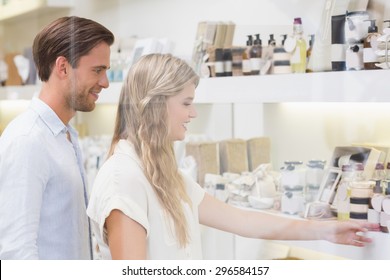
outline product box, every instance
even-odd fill
[[[269,137],[256,137],[247,140],[247,142],[248,165],[249,171],[253,171],[254,170],[261,164],[266,163],[270,163],[270,150],[271,146]]]
[[[330,164],[332,167],[341,168],[343,164],[356,163],[363,163],[364,167],[363,176],[368,179],[372,178],[372,176],[375,170],[376,164],[383,159],[383,152],[377,149],[371,147],[357,146],[340,146],[335,148],[333,154],[330,161]]]
[[[197,180],[200,185],[204,187],[204,178],[206,173],[216,174],[220,174],[220,166],[219,155],[218,142],[188,142],[186,145],[186,156],[193,156],[197,164]]]
[[[247,145],[245,140],[241,139],[227,139],[229,140],[224,140],[219,143],[220,155],[221,170],[221,174],[226,172],[233,173],[237,173],[239,174],[243,172],[247,172],[249,170],[248,165]]]
[[[388,162],[390,162],[390,144],[378,143],[366,143],[362,142],[364,143],[354,143],[351,145],[356,146],[369,148],[373,148],[381,152],[381,154],[378,162],[383,163],[386,169],[386,167]]]

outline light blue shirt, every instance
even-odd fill
[[[70,125],[65,125],[48,105],[39,99],[34,97],[28,110],[14,119],[6,128],[0,138],[0,259],[91,259],[90,237],[89,222],[86,213],[87,200],[84,171],[77,133]],[[67,132],[70,132],[71,142],[67,138]]]

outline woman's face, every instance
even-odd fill
[[[182,92],[174,96],[168,97],[167,102],[168,119],[169,131],[169,136],[172,141],[184,140],[185,136],[185,132],[187,131],[187,126],[191,119],[196,117],[196,112],[195,107],[193,103],[195,92],[195,85],[191,83],[184,88]]]

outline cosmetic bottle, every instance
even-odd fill
[[[346,54],[346,70],[362,70],[364,69],[363,56],[363,44],[361,43],[356,42],[355,44],[352,44],[347,47]]]
[[[246,42],[246,49],[243,51],[242,56],[242,71],[243,75],[251,75],[251,71],[250,52],[251,47],[252,49],[253,43],[253,39],[252,35],[248,35],[248,38]]]
[[[251,74],[254,75],[258,75],[260,74],[260,70],[262,66],[262,42],[260,38],[260,34],[256,34],[255,37],[256,37],[253,43],[253,45],[250,49],[250,54],[251,70]]]
[[[368,212],[369,208],[370,200],[373,194],[373,190],[375,182],[365,179],[364,172],[364,165],[361,163],[353,164],[353,173],[354,171],[353,179],[351,184],[350,199],[350,219],[359,220],[363,220],[368,221]]]
[[[384,198],[382,185],[380,180],[376,180],[378,181],[375,181],[375,186],[373,190],[373,194],[370,201],[370,208],[374,209],[375,211],[380,212],[382,211],[382,201]]]
[[[314,71],[310,68],[310,61],[313,47],[315,35],[313,33],[311,36],[310,34],[309,45],[309,46],[306,52],[306,73],[310,73]]]
[[[287,35],[281,35],[283,39],[282,40],[280,45],[275,46],[274,50],[273,51],[273,74],[284,74],[291,73],[291,69],[290,60],[291,56],[290,53],[285,50],[285,46],[284,45],[287,38]]]
[[[230,48],[226,48],[224,49],[223,50],[223,56],[224,72],[224,76],[232,76],[233,74],[232,59],[233,61],[232,51]]]
[[[295,73],[305,73],[306,71],[306,53],[307,47],[306,42],[303,36],[303,29],[302,22],[301,18],[296,18],[294,19],[293,30],[293,38],[295,41],[295,47],[293,50],[291,54],[291,62],[292,72]]]
[[[350,196],[351,186],[353,179],[353,173],[352,166],[350,165],[343,165],[342,168],[342,175],[339,183],[337,189],[337,191],[335,199],[337,211],[337,219],[340,220],[349,220],[350,212]]]
[[[220,77],[224,76],[224,67],[223,54],[223,50],[222,48],[219,48],[215,49],[215,60],[214,65],[215,75],[216,77]]]
[[[264,63],[264,64],[260,72],[262,73],[260,74],[268,74],[273,73],[273,57],[274,51],[276,44],[276,42],[274,38],[274,34],[271,34],[270,33],[267,47],[263,47],[263,51],[262,56]]]
[[[378,58],[378,57],[375,52],[377,50],[377,46],[378,44],[377,40],[381,35],[382,34],[378,33],[378,29],[376,25],[375,24],[375,20],[365,20],[370,22],[370,26],[368,28],[368,35],[364,38],[363,47],[364,45],[363,54],[363,58],[364,68],[365,70],[380,69],[380,67],[377,67],[376,64],[379,63]]]

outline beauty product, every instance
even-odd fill
[[[346,164],[342,166],[342,174],[341,179],[338,185],[335,200],[335,202],[337,210],[337,219],[340,220],[349,220],[350,214],[350,204],[351,186],[353,179],[353,170],[351,165],[346,165]]]
[[[311,36],[310,34],[309,45],[309,46],[306,52],[306,73],[310,73],[314,71],[309,67],[310,63],[310,61],[313,47],[315,35],[313,33]]]
[[[232,55],[232,51],[230,48],[226,48],[224,49],[223,50],[223,56],[224,72],[224,76],[231,76],[233,75],[232,70],[232,61],[233,57]]]
[[[222,48],[219,48],[215,49],[215,60],[214,64],[215,74],[216,77],[221,77],[225,75],[224,68],[223,51],[223,49]]]
[[[302,188],[286,189],[286,190],[283,194],[281,200],[281,211],[284,213],[294,215],[301,213],[304,211],[304,203],[303,192],[303,188],[301,187]]]
[[[293,50],[291,54],[291,62],[292,72],[295,73],[305,73],[306,71],[306,53],[307,47],[306,42],[303,36],[303,29],[302,22],[301,18],[296,18],[294,19],[293,30],[293,38],[295,41],[295,47]]]
[[[253,45],[250,49],[250,56],[251,70],[251,74],[254,75],[258,75],[260,74],[260,70],[262,66],[262,42],[260,38],[260,34],[256,34],[255,37],[256,37],[253,43]]]
[[[370,22],[370,26],[368,28],[368,35],[364,38],[364,42],[363,44],[364,48],[363,51],[363,55],[364,69],[367,70],[377,69],[381,69],[382,68],[376,66],[377,62],[379,64],[378,57],[375,52],[377,49],[378,43],[377,39],[382,35],[378,33],[378,29],[376,25],[375,24],[375,20],[367,20]]]
[[[386,212],[381,212],[380,215],[380,224],[381,228],[380,226],[381,231],[387,233],[389,232],[388,225],[390,221],[390,214],[384,213]]]
[[[322,179],[324,175],[324,170],[325,162],[327,161],[321,160],[309,160],[306,166],[307,166],[305,176],[305,183],[306,185],[304,194],[306,203],[309,203],[314,201],[317,199]]]
[[[363,44],[359,43],[355,43],[357,44],[349,45],[346,52],[346,70],[360,70],[364,69],[363,58]]]
[[[250,52],[251,47],[252,49],[253,43],[253,39],[252,35],[248,35],[248,38],[246,42],[246,49],[243,51],[242,56],[242,71],[243,75],[251,75],[251,71]]]
[[[346,70],[345,59],[346,52],[345,35],[344,22],[345,24],[345,14],[341,14],[339,15],[333,15],[331,18],[331,57],[332,71],[342,71]]]
[[[365,38],[367,37],[369,23],[368,25],[369,14],[365,11],[355,11],[351,12],[347,12],[345,19],[345,38],[347,46],[346,53],[346,70],[360,70],[364,69],[363,58],[363,43]]]
[[[245,47],[233,47],[232,50],[232,75],[235,76],[242,76],[243,74],[242,67],[243,69],[242,61],[243,55],[242,55],[245,50]]]
[[[368,35],[364,38],[363,47],[364,47],[363,52],[363,57],[364,69],[367,70],[378,69],[382,69],[374,64],[379,63],[378,58],[378,57],[375,52],[377,50],[378,46],[378,38],[382,35],[378,33],[378,28],[375,24],[375,19],[370,19],[372,20],[367,20],[370,22],[370,26],[368,28]]]
[[[283,39],[282,38],[281,44],[276,46],[273,51],[273,66],[272,73],[275,74],[285,74],[290,73],[292,72],[290,62],[291,54],[285,50],[284,44],[287,37],[287,35],[281,35]]]
[[[273,73],[273,58],[274,50],[276,46],[276,42],[274,38],[274,34],[271,34],[270,33],[267,47],[263,48],[262,57],[265,63],[264,64],[263,69],[261,69],[261,74],[268,74]],[[268,68],[266,70],[264,66],[268,66]]]
[[[383,191],[381,184],[379,180],[377,180],[375,186],[373,190],[373,194],[370,201],[370,208],[374,209],[375,211],[380,212],[382,211],[382,202],[384,198]]]

